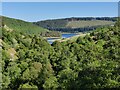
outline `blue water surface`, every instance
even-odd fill
[[[72,33],[68,33],[66,34],[62,34],[62,38],[69,38],[74,36],[78,34]],[[51,44],[57,39],[55,38],[48,38],[47,41]]]

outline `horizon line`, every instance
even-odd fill
[[[54,18],[50,18],[46,19],[48,18],[44,19],[41,19],[33,21],[29,21],[24,19],[13,17],[8,16],[4,15],[0,15],[1,16],[15,19],[22,20],[28,22],[35,22],[40,21],[53,20],[60,19],[73,18],[89,18],[89,17],[93,18],[97,18],[108,17],[112,18],[116,17],[120,17],[118,16],[75,16],[63,17]]]

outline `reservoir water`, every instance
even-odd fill
[[[78,34],[72,33],[68,33],[66,34],[62,34],[62,38],[69,38],[74,36]],[[58,39],[54,38],[48,38],[47,41],[51,44],[56,40]]]

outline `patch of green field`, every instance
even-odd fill
[[[115,23],[112,21],[108,21],[100,20],[86,21],[80,20],[82,21],[71,21],[67,23],[66,27],[75,28],[81,28],[94,26],[98,26],[101,25],[99,26],[108,25],[113,25]]]

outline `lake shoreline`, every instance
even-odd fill
[[[51,44],[55,41],[57,41],[61,42],[69,40],[75,37],[77,38],[78,37],[84,34],[82,33],[76,33],[78,34],[72,33],[63,33],[62,32],[61,37],[46,37],[44,38],[48,40],[47,41]]]
[[[74,39],[76,39],[81,36],[82,37],[83,37],[87,34],[80,34],[81,33],[77,34],[74,36],[66,38],[63,39],[63,38],[56,41],[62,42]],[[90,33],[86,33],[88,34]]]
[[[79,35],[84,33],[80,32],[76,33],[71,33],[63,32],[61,33],[61,37],[44,37],[42,38],[49,39],[47,38],[54,39],[63,39],[62,34],[74,34]]]
[[[49,39],[59,39],[63,37],[44,37],[42,38]]]

